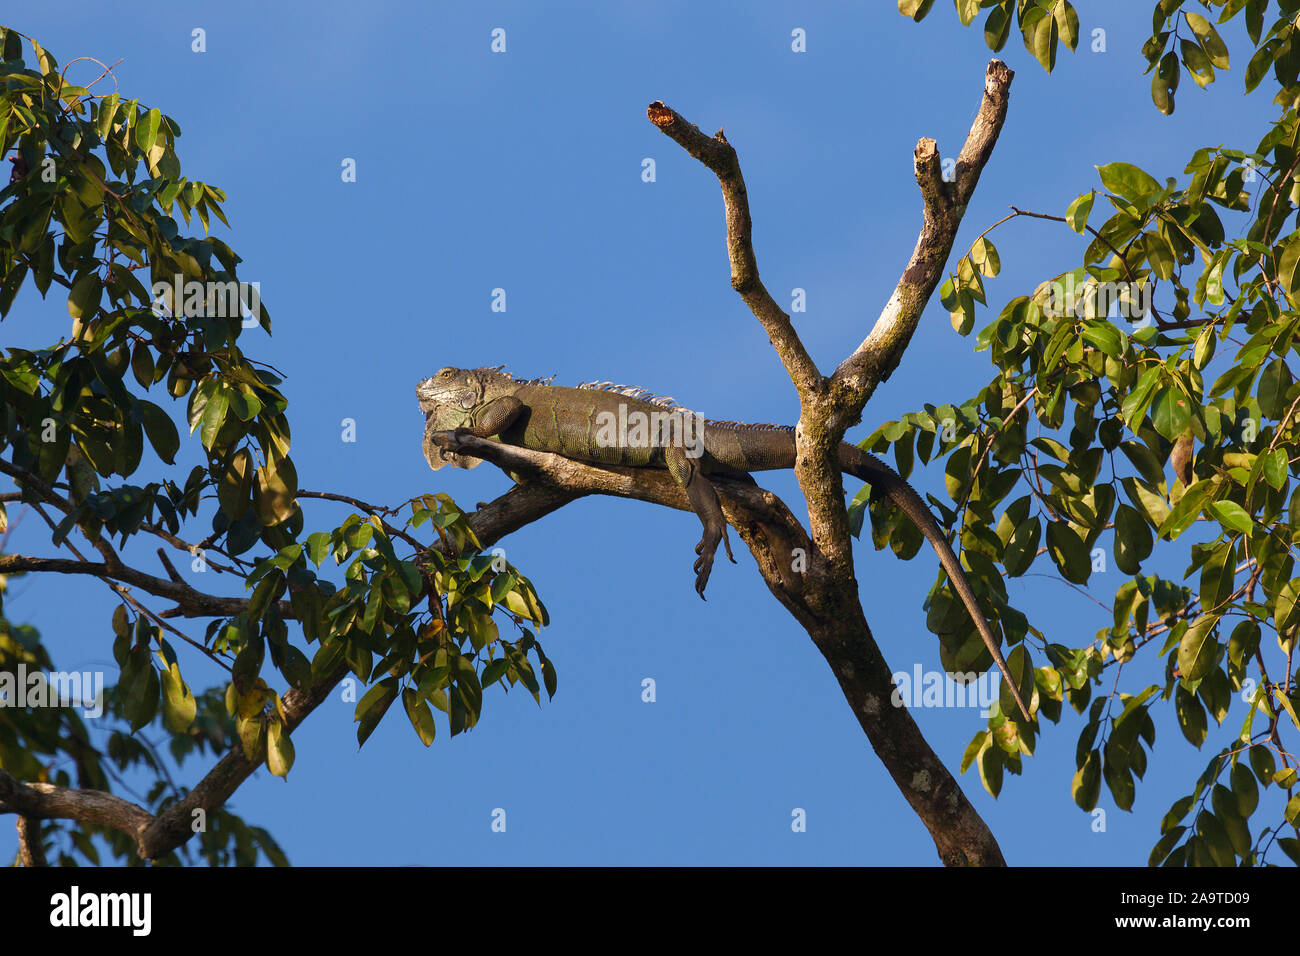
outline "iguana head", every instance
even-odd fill
[[[448,464],[462,468],[475,468],[483,460],[445,451],[428,441],[432,432],[451,430],[465,425],[474,409],[483,402],[485,382],[479,370],[445,367],[429,378],[417,383],[416,391],[420,406],[426,417],[424,448],[426,458],[431,468],[436,470]]]

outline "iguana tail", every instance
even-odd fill
[[[875,492],[889,498],[920,530],[936,551],[941,564],[977,627],[985,644],[1003,676],[1026,721],[1031,721],[1028,707],[1024,701],[1001,652],[998,641],[978,604],[965,573],[932,513],[917,492],[885,462],[849,443],[841,443],[841,470],[870,484]]]

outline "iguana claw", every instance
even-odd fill
[[[701,556],[694,562],[693,569],[697,574],[695,588],[702,600],[706,600],[704,592],[711,571],[716,545],[707,553],[701,553],[705,546],[705,541],[702,540],[695,550]]]
[[[727,556],[732,563],[737,563],[731,551],[724,524],[720,532],[707,528],[704,536],[696,547],[695,552],[699,556],[694,564],[693,569],[697,576],[695,588],[700,597],[705,600],[704,591],[709,577],[719,541],[723,543]]]
[[[436,432],[431,436],[434,441],[442,450],[447,451],[459,446],[464,436],[469,433],[463,428],[456,428],[447,430]]]

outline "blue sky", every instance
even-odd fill
[[[242,255],[241,277],[259,281],[275,334],[247,333],[244,351],[283,370],[301,486],[386,503],[443,490],[467,508],[505,492],[510,480],[492,467],[432,473],[423,461],[414,383],[443,366],[499,365],[568,385],[597,378],[645,386],[715,418],[793,423],[798,401],[762,330],[730,287],[718,182],[645,119],[646,104],[660,98],[709,133],[723,126],[745,170],[762,277],[780,303],[803,287],[809,307],[795,325],[821,368],[829,371],[866,335],[907,261],[921,220],[911,154],[919,136],[935,136],[945,157],[957,153],[978,105],[989,52],[943,1],[920,26],[875,3],[177,4],[23,6],[5,15],[64,62],[85,54],[114,63],[122,92],[176,118],[184,173],[226,189],[231,230],[215,230]],[[766,591],[747,552],[715,566],[705,604],[692,591],[696,517],[623,499],[579,501],[500,542],[509,560],[533,579],[552,618],[540,636],[559,673],[559,694],[538,708],[525,692],[488,691],[479,727],[424,749],[397,707],[358,752],[350,704],[331,700],[294,734],[298,760],[286,783],[262,770],[235,794],[234,809],[275,834],[295,864],[938,864],[931,840],[878,761],[812,642]],[[1267,95],[1242,96],[1243,57],[1206,92],[1185,79],[1172,118],[1153,109],[1140,50],[1149,6],[1110,0],[1078,5],[1084,42],[1048,76],[1013,39],[1001,55],[1016,72],[1007,124],[964,221],[958,251],[1013,205],[1056,214],[1097,182],[1093,166],[1126,159],[1164,179],[1205,144],[1253,148],[1271,113]],[[1239,725],[1243,704],[1197,753],[1165,718],[1132,814],[1116,810],[1103,791],[1104,833],[1069,798],[1079,716],[1045,727],[1037,753],[994,801],[972,770],[959,781],[1013,864],[1145,864],[1160,818]],[[936,295],[898,372],[875,393],[852,440],[922,404],[961,403],[992,377],[987,357],[953,331]],[[861,543],[856,566],[869,622],[894,671],[940,667],[921,605],[938,567],[928,548],[907,564]],[[38,627],[61,668],[113,667],[108,589],[92,580],[14,582],[5,614]],[[1079,262],[1079,240],[1061,225],[1020,221],[995,233],[1005,271],[988,286],[993,308]],[[1055,642],[1081,646],[1111,615],[1049,575],[1009,581],[1012,600]],[[44,346],[69,330],[64,303],[25,292],[0,331],[3,346]],[[917,709],[917,723],[953,771],[983,719],[973,709]],[[805,515],[792,474],[766,473],[760,481]],[[181,663],[191,686],[216,684],[221,672],[193,654]],[[49,553],[34,519],[10,539],[13,550]],[[312,502],[308,528],[332,529],[347,511]],[[1109,607],[1121,573],[1095,574],[1089,592]],[[940,468],[914,473],[919,488],[941,489]],[[1106,53],[1087,51],[1092,29],[1105,30]],[[807,833],[791,833],[792,809],[807,811]],[[491,30],[506,30],[506,53],[490,52]],[[506,289],[507,312],[490,311],[492,289]],[[14,852],[13,828],[2,827],[0,859]],[[807,53],[791,52],[792,29],[806,30]],[[490,831],[494,808],[507,811],[506,833]],[[357,442],[341,441],[343,418],[357,421]],[[645,677],[657,681],[657,702],[640,700]],[[193,29],[206,30],[206,53],[191,52]],[[340,180],[344,159],[356,160],[357,182]],[[656,182],[641,181],[644,158],[656,161]]]

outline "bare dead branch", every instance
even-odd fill
[[[854,421],[875,388],[890,375],[897,366],[929,300],[939,282],[969,200],[990,157],[1005,120],[1009,99],[1009,89],[1014,73],[996,58],[987,65],[983,100],[956,162],[952,181],[943,181],[938,150],[933,139],[920,139],[915,152],[915,174],[924,202],[923,223],[914,251],[892,295],[867,338],[838,368],[833,377],[833,388],[847,396],[846,414]]]
[[[809,508],[811,538],[774,520],[749,522],[737,510],[735,488],[724,492],[724,516],[736,527],[759,561],[769,588],[807,630],[832,669],[868,738],[906,798],[931,832],[943,861],[950,864],[1000,864],[1004,861],[994,838],[903,708],[893,707],[891,674],[869,631],[857,592],[837,449],[848,427],[857,422],[870,393],[896,368],[940,279],[968,203],[1005,120],[1012,72],[998,60],[989,63],[981,106],[955,164],[951,181],[946,181],[935,140],[921,139],[914,154],[915,175],[923,200],[923,225],[910,261],[871,333],[828,381],[822,378],[788,321],[759,280],[751,239],[752,222],[737,156],[721,132],[710,138],[659,101],[648,110],[651,120],[717,175],[724,194],[733,285],[765,328],[799,393],[802,410],[795,434],[798,453],[794,470]],[[806,541],[810,571],[791,582],[770,557],[754,530],[761,527],[790,541]],[[601,493],[629,493],[611,490],[608,479],[589,478],[588,485],[569,467],[565,487],[593,488]],[[653,477],[629,479],[644,493]],[[474,454],[492,460],[482,448]]]
[[[712,138],[706,135],[661,101],[656,101],[647,108],[648,118],[663,132],[716,174],[721,186],[724,200],[728,252],[731,268],[731,284],[763,326],[801,396],[822,387],[822,376],[795,331],[789,317],[777,304],[761,281],[752,242],[752,224],[746,188],[736,153],[720,129]]]

